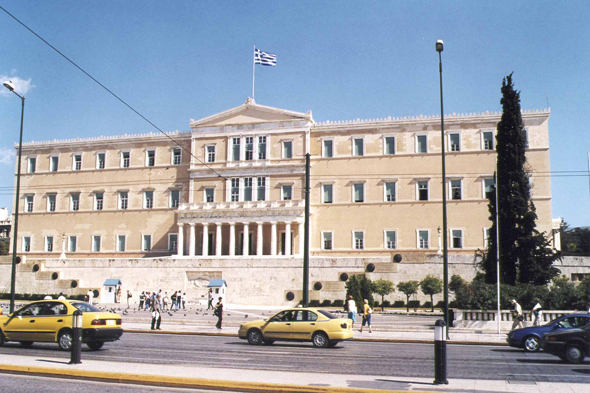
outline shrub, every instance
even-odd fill
[[[324,307],[330,307],[332,303],[331,300],[327,299],[326,299],[322,301],[321,306]]]
[[[445,305],[444,301],[440,301],[434,306],[437,308],[443,309]]]
[[[309,307],[319,307],[320,305],[320,304],[319,300],[310,300],[309,303]]]
[[[405,306],[405,302],[402,300],[396,300],[398,301],[394,301],[393,306],[393,307],[400,308]]]
[[[343,307],[345,302],[341,299],[337,299],[332,302],[332,306],[335,307]]]
[[[383,308],[387,307],[390,307],[391,305],[390,301],[386,300],[384,301],[383,302],[382,306]]]
[[[375,300],[373,304],[373,307],[379,307],[379,301]]]
[[[411,300],[408,302],[408,306],[409,308],[413,308],[415,309],[420,307],[420,301],[418,300]]]
[[[423,305],[424,308],[431,308],[433,312],[433,309],[432,302],[428,301],[426,301]]]

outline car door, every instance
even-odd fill
[[[265,339],[282,340],[287,340],[291,338],[291,329],[293,321],[294,315],[294,310],[286,310],[277,314],[271,318],[269,320],[266,324],[263,329],[263,335]]]
[[[4,333],[7,340],[14,341],[36,341],[38,315],[40,314],[43,307],[43,303],[33,303],[15,312],[3,325],[2,330]]]
[[[316,323],[317,323],[318,316],[314,312],[307,310],[297,310],[295,313],[291,331],[291,338],[297,340],[311,340],[312,335],[316,331],[317,327]]]
[[[61,302],[46,302],[43,307],[40,314],[35,322],[37,330],[36,337],[36,341],[51,342],[55,342],[57,333],[60,329],[66,325],[67,313],[67,306]]]

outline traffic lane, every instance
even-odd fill
[[[352,341],[341,343],[334,349],[318,349],[307,343],[276,343],[271,346],[252,346],[239,339],[228,337],[134,334],[124,334],[121,341],[106,344],[101,351],[83,350],[82,359],[93,359],[106,361],[163,364],[178,364],[211,367],[284,371],[318,372],[413,377],[433,376],[434,364],[434,346],[430,344],[410,344],[379,342],[362,342]],[[590,382],[590,375],[580,372],[588,365],[574,366],[563,363],[556,357],[543,353],[527,353],[522,350],[489,346],[448,345],[448,377],[464,379],[492,379],[524,381],[571,382]],[[69,358],[69,353],[57,350],[56,344],[37,344],[31,349],[20,348],[18,344],[8,343],[0,350],[0,354],[14,353],[19,355],[42,356]]]

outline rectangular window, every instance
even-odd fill
[[[104,169],[106,164],[106,153],[98,153],[97,156],[97,169]]]
[[[451,230],[451,245],[453,249],[459,249],[463,248],[463,240],[462,242],[463,235],[463,231],[461,230]]]
[[[284,141],[283,144],[283,158],[288,159],[292,158],[293,154],[293,142],[291,141]]]
[[[493,178],[491,179],[484,179],[484,197],[489,200],[490,199],[495,198],[495,182]]]
[[[363,156],[364,154],[364,140],[361,138],[357,138],[353,139],[353,155],[356,156]]]
[[[173,157],[172,164],[175,165],[180,165],[182,161],[182,149],[180,148],[174,148],[173,151]]]
[[[120,252],[124,252],[126,249],[126,236],[124,235],[118,235],[117,238],[117,251]]]
[[[31,248],[31,237],[30,237],[27,236],[23,237],[23,244],[22,246],[23,252],[30,252]]]
[[[147,150],[146,155],[146,166],[152,167],[155,166],[156,151],[154,150]]]
[[[257,199],[258,201],[262,201],[266,200],[266,178],[264,177],[258,177],[257,180],[258,185],[257,190]]]
[[[207,146],[206,147],[207,161],[208,163],[212,163],[215,162],[216,148],[215,146],[211,145]]]
[[[27,195],[25,198],[26,203],[25,206],[25,211],[28,212],[33,212],[34,202],[34,196],[32,195]]]
[[[46,236],[45,241],[45,251],[48,252],[52,252],[53,250],[53,237],[51,236]]]
[[[170,207],[173,208],[177,208],[179,207],[180,197],[180,190],[170,190]]]
[[[418,231],[418,248],[421,249],[428,249],[429,247],[429,231],[425,230],[422,230]]]
[[[76,154],[78,155],[74,155],[74,170],[78,171],[81,170],[82,164],[82,155],[80,154]]]
[[[48,203],[47,210],[50,212],[55,212],[56,210],[56,194],[49,194],[47,197]]]
[[[95,210],[103,210],[104,198],[104,193],[95,193]]]
[[[322,232],[323,240],[323,249],[326,250],[332,250],[333,248],[333,233],[331,232]]]
[[[206,189],[205,190],[205,202],[209,203],[213,203],[214,201],[214,188],[208,188]]]
[[[119,196],[120,200],[120,205],[119,205],[121,210],[125,210],[128,209],[128,192],[120,192]]]
[[[122,168],[126,168],[130,167],[130,152],[122,152],[121,155],[121,166]]]
[[[490,228],[484,228],[484,248],[488,248],[490,239],[490,233],[491,235]]]
[[[267,144],[266,140],[267,141],[266,136],[259,136],[258,139],[258,159],[261,160],[265,160],[267,156],[266,148]]]
[[[247,178],[244,178],[244,201],[252,201],[253,191],[253,178],[249,177],[245,177]]]
[[[101,236],[99,235],[93,235],[92,238],[92,251],[95,252],[100,252],[101,250]]]
[[[27,172],[30,173],[35,173],[36,169],[36,157],[29,157],[28,160],[28,165]]]
[[[333,201],[333,185],[331,184],[323,184],[322,187],[322,191],[323,203],[332,203]]]
[[[254,143],[253,145],[254,138],[250,136],[245,138],[245,160],[249,161],[253,160],[253,153]]]
[[[50,159],[50,171],[52,172],[56,172],[58,171],[59,161],[59,157],[57,156],[51,156]]]
[[[364,202],[364,183],[357,183],[353,185],[354,189],[354,202],[357,203]]]
[[[396,249],[396,231],[386,231],[385,234],[385,247],[388,249]]]
[[[394,182],[386,182],[385,185],[385,201],[389,202],[393,202],[396,201],[396,183]]]
[[[178,239],[178,235],[176,234],[169,234],[168,241],[168,250],[174,252],[178,251],[177,250]]]
[[[333,156],[333,140],[323,140],[323,157],[328,158],[334,157]]]
[[[418,200],[423,201],[427,201],[429,198],[428,181],[419,181],[417,182],[418,194]]]
[[[239,161],[240,159],[240,139],[239,137],[236,137],[232,138],[232,160],[235,161]]]
[[[152,236],[150,235],[143,235],[142,244],[142,250],[145,251],[151,251]]]
[[[416,138],[416,153],[427,153],[428,149],[427,142],[427,135],[417,135]]]
[[[77,250],[77,236],[69,236],[68,243],[68,251],[71,252],[76,252]]]
[[[78,211],[80,206],[80,194],[78,193],[74,193],[76,194],[71,194],[71,211]]]
[[[494,150],[494,133],[492,132],[483,132],[483,150]]]
[[[282,200],[292,200],[292,186],[290,185],[284,185],[286,186],[282,186]]]
[[[462,198],[462,181],[460,180],[451,180],[450,183],[450,194],[451,200],[461,200]]]
[[[395,154],[395,137],[385,137],[385,149],[384,153],[387,155],[391,155]]]
[[[239,201],[239,178],[232,178],[231,181],[231,201],[234,202]]]
[[[358,250],[360,250],[364,249],[364,232],[360,231],[355,231],[354,234],[354,248]]]
[[[145,194],[144,201],[144,208],[148,209],[152,209],[153,208],[154,200],[154,192],[152,191],[145,191],[144,196]]]
[[[451,133],[453,134],[449,134],[449,151],[456,152],[460,151],[460,134],[458,133]]]

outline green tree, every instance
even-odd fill
[[[452,275],[449,284],[449,290],[455,293],[459,290],[467,285],[468,285],[467,281],[460,276],[458,275]]]
[[[391,281],[384,279],[379,279],[373,282],[374,289],[374,292],[382,297],[381,305],[383,306],[384,298],[384,296],[386,296],[395,291],[395,287],[393,283]]]
[[[577,302],[574,307],[578,310],[582,310],[587,311],[590,305],[590,277],[585,277],[576,287],[576,292]]]
[[[555,310],[567,310],[573,308],[577,301],[576,285],[569,281],[567,277],[564,275],[559,277],[554,278],[552,287],[547,299],[548,303],[548,308]]]
[[[368,300],[369,307],[373,308],[374,302],[373,296],[374,288],[373,282],[365,275],[367,274],[363,274],[359,276],[360,290],[363,301],[359,304],[364,304],[364,299]]]
[[[590,256],[590,228],[570,228],[566,222],[563,222],[560,228],[561,235],[562,255],[573,256]]]
[[[407,312],[409,312],[409,302],[410,296],[416,294],[420,285],[421,284],[417,281],[412,280],[410,281],[406,281],[398,283],[397,288],[398,290],[406,295],[407,299],[406,304],[407,308]]]
[[[429,295],[431,299],[431,304],[432,312],[434,312],[434,308],[433,297],[434,295],[442,292],[443,288],[443,281],[440,279],[432,275],[427,275],[420,283],[421,290],[425,295]]]
[[[352,296],[357,308],[357,312],[359,312],[360,308],[363,303],[363,298],[361,292],[361,286],[359,280],[356,275],[352,275],[346,283],[346,297],[344,307],[345,311],[347,308],[347,301],[350,295]]]
[[[9,249],[9,239],[7,238],[2,238],[4,239],[0,239],[0,255],[8,255]]]

